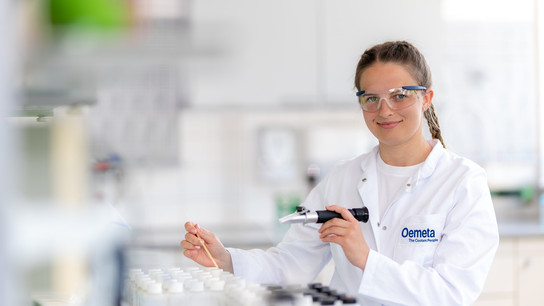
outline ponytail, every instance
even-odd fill
[[[429,128],[430,133],[433,139],[438,139],[441,143],[444,148],[446,148],[441,133],[440,127],[437,116],[434,109],[434,105],[431,103],[429,107],[424,113],[424,117],[426,118]]]

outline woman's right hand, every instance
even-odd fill
[[[185,222],[185,228],[187,232],[184,240],[180,242],[181,247],[185,249],[184,254],[187,257],[193,260],[199,264],[208,267],[213,267],[214,263],[209,257],[197,236],[197,232],[204,242],[210,253],[219,267],[224,270],[233,273],[232,259],[229,252],[225,248],[219,240],[213,233],[206,230],[191,222]]]

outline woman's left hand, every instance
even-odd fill
[[[365,240],[361,230],[359,221],[355,219],[353,215],[345,208],[337,205],[332,205],[324,207],[328,210],[336,212],[342,215],[343,219],[338,218],[334,218],[324,223],[319,230],[320,238],[324,242],[330,242],[335,243],[341,246],[346,256],[350,263],[362,269],[365,268],[370,249]]]

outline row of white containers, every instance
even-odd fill
[[[258,284],[248,283],[243,279],[217,268],[190,267],[183,269],[179,268],[161,269],[150,269],[145,272],[140,269],[131,269],[125,281],[123,293],[123,304],[130,306],[164,306],[197,305],[201,306],[278,305],[282,303],[281,301],[276,302],[269,299],[269,290],[264,286]],[[300,294],[288,305],[305,306],[313,306],[314,304],[311,297]]]
[[[300,306],[310,306],[333,305],[313,300],[311,295],[305,295],[302,286],[292,287],[282,292],[287,294],[288,298],[267,286],[247,282],[243,279],[236,276],[219,268],[193,267],[183,269],[179,268],[161,269],[150,269],[145,272],[140,269],[131,269],[127,276],[123,290],[123,306],[182,306],[187,305],[210,306],[249,306],[258,305],[281,306],[285,305]],[[337,299],[334,303],[335,306],[345,305],[358,306],[355,300],[345,303]]]

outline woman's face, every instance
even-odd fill
[[[394,146],[406,144],[411,142],[415,143],[423,139],[422,131],[423,113],[430,105],[432,98],[432,90],[428,89],[426,94],[423,92],[418,93],[418,98],[416,103],[406,108],[398,110],[392,110],[383,100],[379,109],[375,112],[362,111],[366,123],[370,131],[379,141],[381,145]],[[360,84],[360,90],[373,91],[379,91],[406,86],[413,86],[418,85],[404,66],[394,63],[385,63],[378,62],[365,69],[361,75]]]

